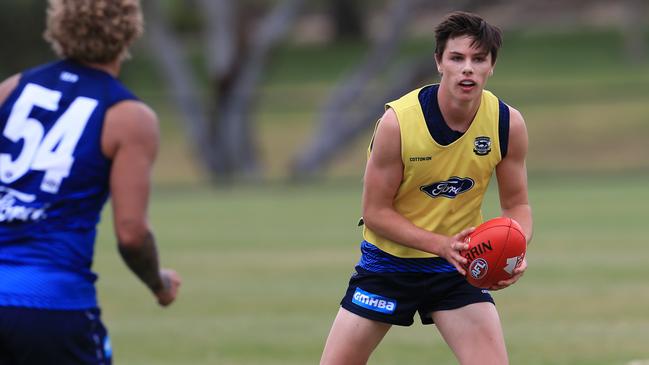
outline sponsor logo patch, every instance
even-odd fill
[[[6,187],[0,185],[0,223],[7,222],[36,222],[46,218],[47,216],[46,212],[49,206],[37,203],[36,200],[36,196]]]
[[[397,301],[393,299],[388,298],[375,294],[367,292],[357,287],[352,297],[352,303],[364,308],[378,312],[386,314],[393,314],[395,310],[397,305]]]
[[[453,199],[458,195],[471,189],[475,184],[474,180],[468,177],[462,178],[454,176],[447,180],[434,183],[420,187],[420,190],[433,198],[442,197]]]
[[[73,73],[67,72],[68,71],[63,71],[60,75],[60,80],[72,83],[76,83],[78,81],[79,77],[79,76]]]
[[[474,147],[473,151],[476,155],[480,156],[484,156],[489,154],[491,151],[491,141],[490,137],[484,136],[480,136],[475,138],[474,143]]]
[[[488,265],[487,261],[482,258],[479,258],[473,261],[472,261],[469,267],[469,270],[472,277],[477,280],[481,279],[485,276],[488,271]]]

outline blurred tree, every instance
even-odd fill
[[[431,5],[429,1],[421,0],[392,0],[385,9],[381,28],[383,32],[373,44],[365,57],[350,74],[342,78],[340,83],[335,87],[320,114],[319,124],[312,139],[293,161],[290,173],[293,179],[303,179],[312,177],[323,169],[363,132],[375,125],[376,119],[380,114],[384,103],[398,97],[435,76],[436,69],[432,49],[427,50],[418,58],[412,59],[390,70],[408,25],[418,8]],[[452,9],[461,9],[470,11],[481,2],[476,0],[457,0],[455,1],[439,1],[436,5],[441,9],[448,5],[452,5]],[[379,77],[386,73],[388,77]],[[442,15],[449,10],[444,9]]]
[[[378,74],[386,69],[397,50],[412,8],[413,0],[393,0],[386,12],[386,18],[381,37],[374,43],[366,56],[347,77],[343,77],[340,82],[331,93],[320,114],[320,120],[317,131],[305,151],[301,151],[293,164],[291,175],[295,178],[299,179],[310,176],[320,170],[338,152],[356,136],[372,124],[375,119],[376,110],[373,106],[380,105],[376,98],[380,93],[375,89],[376,85],[370,86],[371,81],[377,78]]]
[[[649,13],[649,6],[646,0],[628,0],[626,6],[626,19],[623,27],[624,45],[627,57],[632,63],[641,63],[647,61],[647,20]]]
[[[234,178],[258,178],[261,168],[258,159],[251,117],[258,85],[272,50],[287,32],[297,16],[304,0],[284,0],[264,9],[265,13],[258,19],[256,6],[245,6],[240,2],[229,0],[195,0],[196,9],[204,20],[202,28],[205,55],[212,96],[206,103],[195,92],[201,89],[187,57],[188,51],[170,25],[167,15],[158,1],[152,0],[145,3],[147,13],[150,43],[156,54],[165,55],[155,58],[167,79],[173,98],[179,109],[199,159],[216,181],[229,181]]]
[[[364,9],[363,9],[359,0],[330,0],[330,14],[334,28],[334,37],[336,41],[348,39],[359,39],[364,38],[363,16]]]
[[[42,33],[45,27],[45,16],[46,0],[0,1],[0,33],[5,35],[0,46],[3,55],[0,59],[0,71],[4,73],[3,77],[19,72],[26,67],[34,66],[51,58],[53,54],[47,44],[42,37]]]
[[[257,154],[254,122],[252,117],[261,77],[270,58],[272,50],[288,31],[298,16],[305,0],[144,0],[147,13],[148,35],[155,54],[165,55],[155,58],[170,86],[169,90],[180,111],[198,158],[216,180],[227,180],[237,177],[260,178],[261,167]],[[575,16],[598,1],[574,0],[567,2],[555,0],[540,3],[535,0],[508,1],[494,0],[487,3],[476,0],[395,0],[376,2],[357,0],[322,0],[316,4],[330,16],[334,31],[334,39],[362,37],[372,43],[367,55],[349,74],[342,78],[323,105],[313,137],[291,164],[291,176],[298,178],[311,176],[321,171],[359,135],[373,126],[384,102],[395,98],[435,76],[435,70],[432,49],[425,49],[420,57],[395,65],[399,47],[409,26],[422,10],[437,12],[442,15],[452,10],[482,11],[490,9],[502,17],[503,25],[530,22],[547,26],[548,19],[537,14],[540,10],[559,19],[574,21]],[[642,60],[646,53],[646,0],[623,0],[628,10],[625,32],[625,47],[631,59]],[[189,62],[198,41],[205,63],[199,72],[207,82],[198,82],[195,63]],[[365,25],[371,12],[385,4],[377,34]],[[182,27],[174,27],[169,17],[182,15]],[[208,100],[199,92],[206,83],[210,92]],[[182,31],[188,31],[187,36],[181,41]],[[168,4],[176,5],[171,12]],[[203,35],[197,39],[196,32]]]

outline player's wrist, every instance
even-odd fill
[[[434,234],[428,242],[427,251],[435,255],[442,257],[444,256],[444,248],[448,243],[448,237]]]
[[[170,285],[169,280],[170,279],[160,274],[157,279],[149,285],[150,290],[157,296],[165,292]]]

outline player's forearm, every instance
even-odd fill
[[[137,277],[141,279],[150,290],[155,293],[163,289],[164,285],[161,279],[160,275],[158,253],[153,234],[149,230],[139,244],[127,244],[120,242],[118,247],[122,258],[129,268],[135,273]]]
[[[507,209],[503,208],[502,211],[503,216],[509,217],[517,221],[521,226],[525,235],[528,245],[531,241],[533,236],[533,226],[532,213],[531,208],[529,204],[520,204]]]
[[[368,228],[381,236],[405,246],[438,255],[438,248],[442,240],[446,237],[425,230],[415,225],[393,209],[385,208],[374,211],[366,211],[364,214],[364,221]]]

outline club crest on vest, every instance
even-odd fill
[[[480,136],[475,138],[474,143],[474,147],[473,151],[476,155],[480,156],[484,156],[489,154],[491,151],[491,141],[490,137],[484,136]]]

